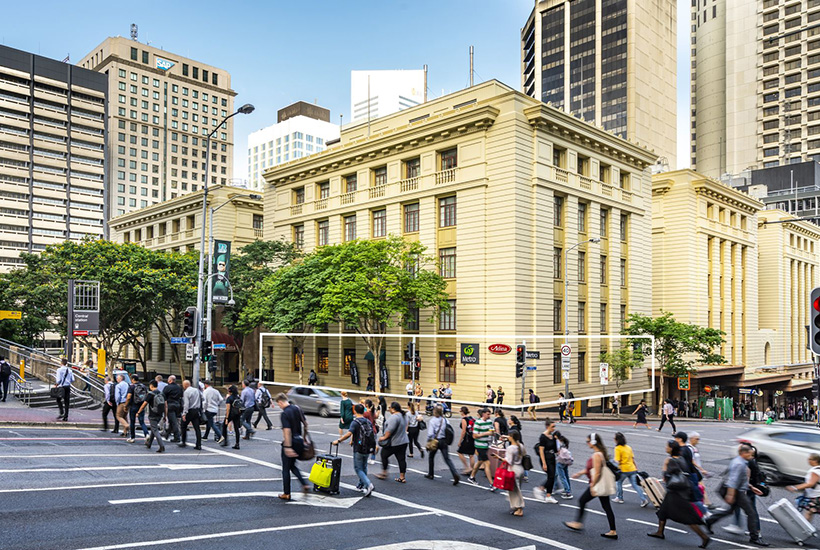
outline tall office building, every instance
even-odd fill
[[[692,163],[702,173],[715,177],[726,173],[736,174],[748,168],[763,168],[820,158],[820,35],[817,28],[808,28],[820,21],[820,0],[697,0],[692,9]]]
[[[21,265],[20,253],[41,251],[48,245],[70,240],[79,240],[87,236],[102,237],[107,214],[105,206],[105,188],[106,96],[108,85],[106,76],[64,63],[0,45],[0,214],[0,272]]]
[[[109,178],[111,185],[109,200],[111,215],[118,215],[196,190],[205,182],[205,137],[224,117],[233,112],[235,92],[230,88],[230,75],[227,71],[122,37],[109,37],[81,60],[79,65],[87,69],[107,74],[111,106],[108,113],[110,131],[107,142],[110,151]],[[232,175],[233,153],[233,122],[229,122],[213,135],[210,154],[210,179],[212,184],[226,184]]]
[[[248,162],[249,188],[262,191],[264,184],[263,172],[268,168],[320,152],[324,150],[328,141],[338,139],[340,134],[339,126],[330,122],[330,111],[319,106],[300,101],[278,111],[277,123],[252,133],[248,137]]]
[[[638,143],[665,157],[670,165],[674,166],[676,157],[676,1],[670,0],[536,0],[534,8],[521,32],[522,58],[522,89],[526,94],[576,115],[609,131]]]
[[[376,119],[423,103],[425,99],[425,70],[371,70],[367,71],[351,71],[351,122],[357,122]]]

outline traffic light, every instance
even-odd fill
[[[207,368],[210,373],[215,373],[217,370],[217,362],[215,357],[210,357]]]
[[[810,294],[810,319],[809,328],[810,332],[809,345],[813,354],[820,355],[820,287],[815,287]]]
[[[417,376],[420,372],[421,366],[421,362],[420,355],[416,353],[413,361],[413,365]]]
[[[526,355],[526,345],[518,345],[516,349],[516,377],[520,378],[524,376],[525,363]]]
[[[202,351],[201,349],[202,360],[207,361],[211,359],[213,354],[212,341],[206,341],[208,340],[202,342]]]
[[[194,306],[188,306],[184,314],[183,336],[188,337],[195,337],[197,334],[197,325],[199,318],[198,308]]]

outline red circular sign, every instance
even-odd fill
[[[505,354],[510,353],[512,349],[509,345],[503,344],[491,344],[488,349],[491,353],[498,354]]]
[[[707,393],[711,393],[712,391],[712,387],[707,385],[708,386],[704,386],[703,391]]]

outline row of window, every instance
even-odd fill
[[[564,276],[563,269],[563,249],[559,247],[554,247],[553,259],[554,273],[554,279],[559,280],[563,280]],[[577,283],[587,283],[587,264],[585,252],[578,252],[577,265]],[[607,273],[608,271],[608,257],[602,254],[599,259],[599,281],[600,285],[608,285]],[[627,260],[621,257],[619,263],[620,287],[627,287]]]
[[[579,202],[577,212],[577,220],[578,232],[583,233],[588,233],[588,217],[589,203]],[[565,214],[565,197],[556,195],[554,198],[554,225],[557,227],[563,227]],[[599,229],[599,236],[603,238],[608,238],[609,209],[601,208],[599,214],[600,218]],[[619,232],[620,240],[626,242],[628,238],[629,214],[621,213],[619,223]]]
[[[563,300],[555,299],[553,305],[553,330],[556,332],[561,332],[565,330],[563,318]],[[586,302],[578,302],[577,309],[577,329],[579,334],[583,334],[587,333],[587,316],[586,314],[587,306]],[[605,334],[609,332],[608,312],[608,303],[601,303],[599,306],[599,325],[601,334]],[[627,306],[621,303],[619,311],[619,327],[618,331],[622,332],[625,326],[627,311]]]
[[[143,75],[141,79],[142,84],[147,85],[151,84],[154,88],[160,88],[160,82],[157,78],[151,79],[147,76]],[[228,103],[227,98],[220,98],[214,94],[210,94],[211,103],[216,104],[221,103],[221,107],[227,107]],[[130,71],[130,81],[137,82],[140,80],[138,74]],[[198,90],[194,89],[190,91],[191,98],[198,99],[201,93]],[[118,74],[119,78],[127,78],[127,72],[123,69],[119,69]],[[176,84],[172,84],[171,89],[173,93],[180,93],[180,86]],[[189,95],[189,88],[182,86],[181,92],[184,97]],[[208,101],[210,95],[206,92],[202,92],[202,101]]]
[[[199,79],[201,74],[202,80],[205,84],[209,82],[209,71],[195,66],[191,67],[188,64],[182,63],[182,74],[187,77],[189,76],[194,79]],[[148,51],[143,50],[139,51],[134,47],[130,47],[130,56],[132,61],[140,61],[146,65],[150,63],[150,55]],[[212,85],[218,85],[219,81],[218,73],[211,71],[210,74],[210,80]]]
[[[587,177],[593,177],[592,170],[592,163],[591,158],[584,155],[578,154],[576,174]],[[553,150],[553,166],[563,169],[567,169],[568,165],[568,150],[554,145]],[[597,177],[600,182],[611,185],[614,185],[612,174],[614,173],[613,167],[604,163],[599,163]],[[629,190],[631,185],[631,178],[628,172],[621,170],[619,174],[618,184],[621,189]]]

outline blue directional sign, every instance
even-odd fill
[[[174,344],[186,344],[191,343],[192,338],[186,337],[172,337],[171,339],[171,343]]]
[[[537,370],[537,367],[535,366],[527,366],[526,369],[528,371],[533,371]]]
[[[213,343],[212,349],[217,350],[225,350],[226,348],[226,344],[222,343],[215,343],[214,345]]]

